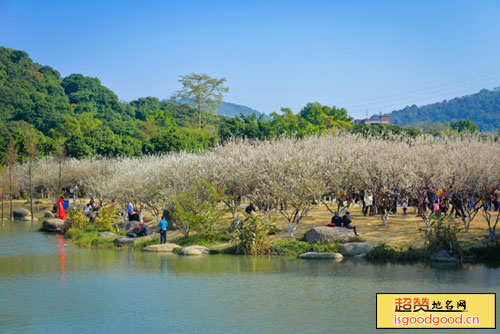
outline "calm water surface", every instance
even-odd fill
[[[65,246],[63,237],[36,232],[39,226],[17,221],[0,227],[0,333],[286,333],[394,333],[398,331],[375,330],[375,292],[496,292],[500,295],[500,269],[477,265],[442,267],[431,267],[424,265],[369,264],[362,260],[336,263],[328,261],[305,261],[296,259],[275,257],[211,256],[197,258],[152,254],[123,250],[88,250]],[[494,330],[488,331],[474,330],[470,333],[488,332],[498,333]],[[404,329],[404,334],[417,332]]]

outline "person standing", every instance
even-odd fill
[[[164,244],[166,243],[168,222],[165,218],[166,217],[162,217],[162,219],[158,224],[160,231],[160,244]]]

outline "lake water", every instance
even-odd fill
[[[286,333],[394,333],[394,330],[375,330],[375,293],[380,292],[500,292],[500,269],[477,265],[434,267],[424,265],[370,264],[363,260],[346,260],[342,262],[298,260],[294,258],[230,256],[216,255],[197,258],[154,254],[124,250],[98,250],[73,248],[65,245],[63,237],[36,232],[40,225],[21,222],[0,226],[0,333]],[[404,330],[404,334],[417,331]],[[482,332],[473,329],[471,333]]]

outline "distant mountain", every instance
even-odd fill
[[[255,114],[258,119],[262,114],[265,120],[269,120],[272,118],[268,115],[260,112],[252,108],[242,105],[228,102],[224,102],[217,110],[216,114],[229,117],[233,117],[240,116],[241,113],[245,116],[249,116]]]
[[[218,109],[216,113],[218,115],[229,117],[238,117],[241,113],[245,116],[249,116],[255,114],[257,118],[263,114],[264,120],[268,121],[272,119],[268,114],[262,113],[254,109],[247,106],[228,102],[224,102]],[[165,99],[161,101],[174,101],[169,99]],[[182,104],[183,103],[188,101],[181,100]]]
[[[434,123],[446,123],[455,122],[461,120],[471,120],[477,125],[480,131],[497,131],[500,127],[500,88],[496,88],[492,90],[484,89],[475,94],[455,98],[451,100],[420,106],[413,105],[391,112],[390,122],[397,125],[426,127]]]

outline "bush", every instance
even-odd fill
[[[221,196],[215,187],[210,183],[204,180],[201,180],[184,191],[177,194],[174,203],[174,210],[172,214],[175,221],[179,223],[179,227],[186,237],[192,231],[203,233],[210,233],[217,229],[217,224],[222,214],[217,208],[217,204],[221,201]]]
[[[471,254],[475,256],[476,260],[482,262],[490,262],[499,263],[500,261],[500,243],[497,242],[493,245],[487,245],[480,247],[471,247],[469,250]]]
[[[312,244],[303,241],[293,240],[277,240],[272,243],[270,250],[270,254],[277,255],[291,255],[296,256],[308,252],[335,253],[339,251],[340,246],[337,242],[333,243],[323,243],[319,242]]]
[[[65,222],[64,228],[65,234],[68,230],[72,229],[83,230],[90,224],[89,220],[85,215],[83,209],[75,207],[74,207],[69,210],[66,221]]]
[[[229,232],[224,230],[222,231],[216,231],[208,233],[201,233],[184,236],[174,241],[177,244],[184,246],[197,245],[208,246],[216,244],[230,241],[231,239]]]
[[[366,254],[367,259],[386,261],[414,261],[425,260],[428,258],[423,251],[414,249],[410,247],[408,250],[401,249],[398,251],[392,248],[384,243],[380,243],[371,250],[371,251]]]
[[[461,229],[444,222],[450,220],[450,217],[436,216],[435,220],[432,222],[429,230],[423,230],[425,241],[424,247],[429,256],[440,250],[445,250],[455,255],[459,256],[463,255],[463,248],[458,239],[458,235],[461,233]]]
[[[236,245],[236,253],[248,255],[260,255],[267,254],[271,246],[271,242],[268,236],[269,231],[272,230],[271,224],[262,216],[249,215],[239,226],[237,226],[232,235],[232,240]]]
[[[94,225],[98,231],[116,231],[116,227],[114,225],[116,221],[118,210],[114,207],[110,205],[103,205],[99,209],[95,218]]]

